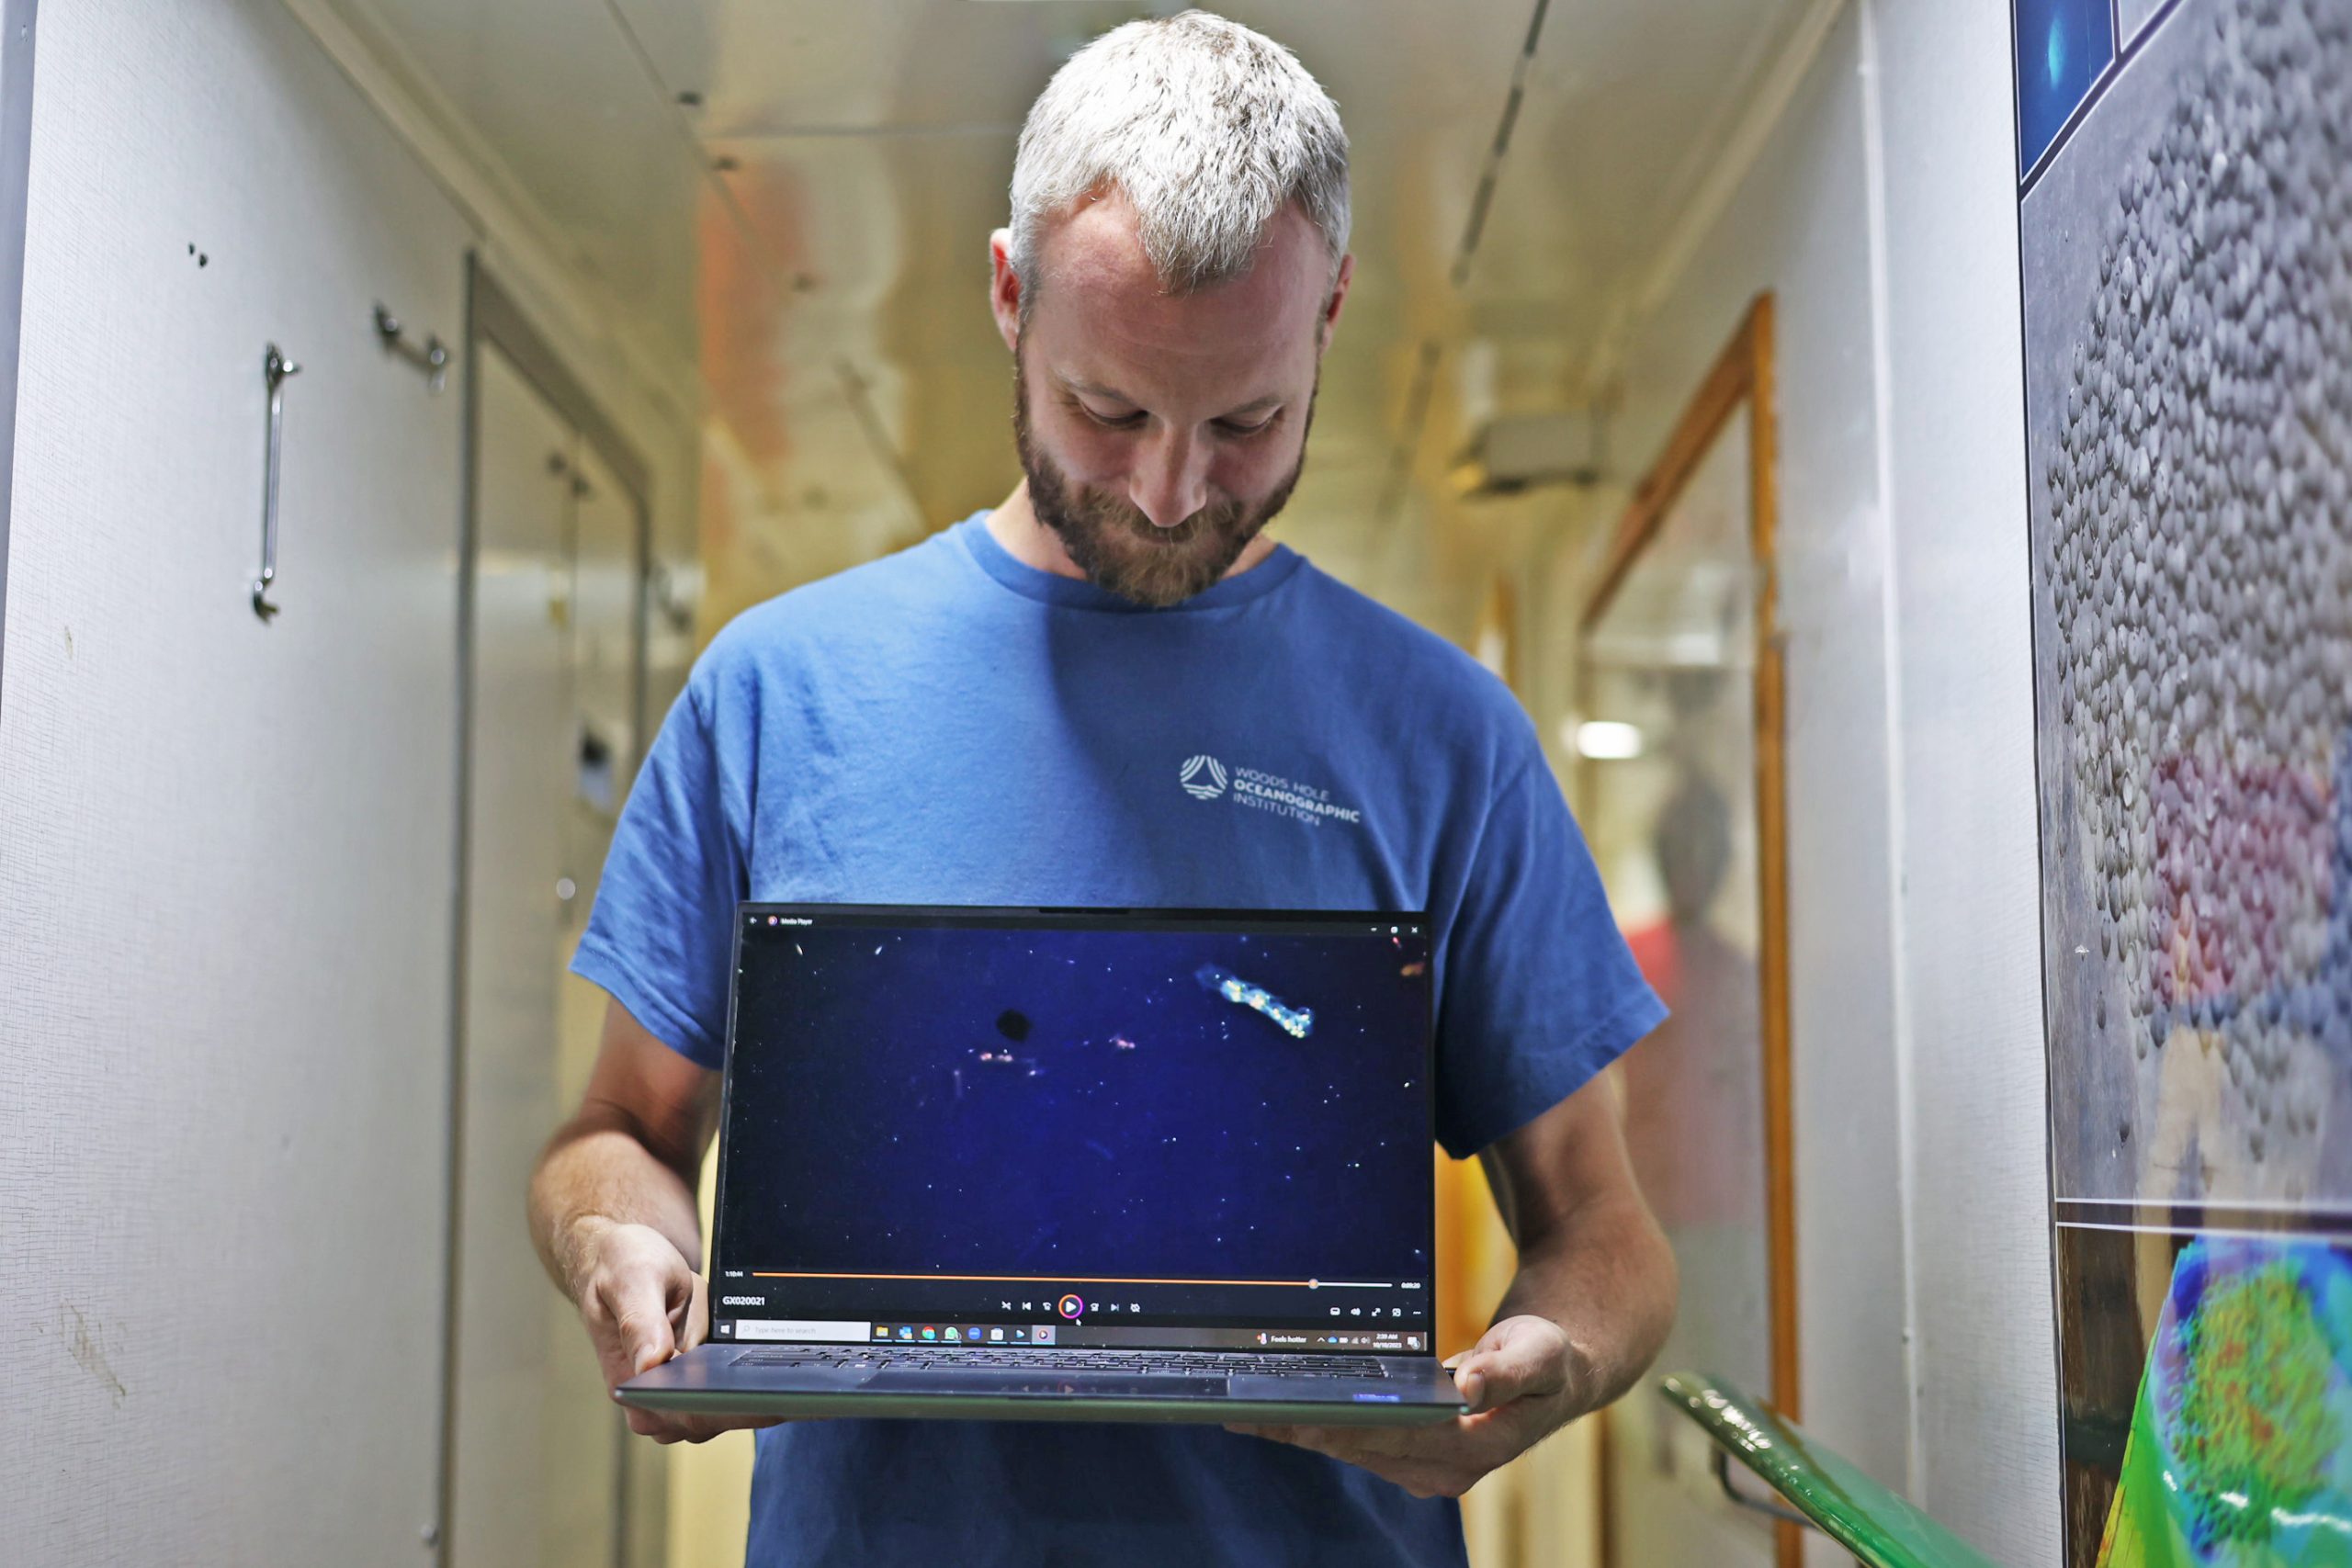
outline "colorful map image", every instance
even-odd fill
[[[2121,1479],[2098,1557],[2100,1568],[2266,1568],[2269,1565],[2352,1564],[2352,1254],[2324,1242],[2199,1237],[2180,1251],[2154,1337],[2124,1454]]]

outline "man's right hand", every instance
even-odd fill
[[[571,1253],[577,1266],[572,1290],[609,1390],[661,1364],[707,1338],[708,1320],[706,1281],[691,1269],[676,1246],[653,1227],[590,1217],[578,1221]],[[727,1430],[776,1425],[776,1418],[685,1415],[628,1407],[625,1414],[631,1431],[663,1443],[700,1442]]]
[[[532,1238],[551,1275],[580,1309],[609,1390],[662,1363],[707,1337],[706,1284],[688,1259],[699,1236],[694,1185],[717,1122],[720,1077],[663,1043],[615,1000],[607,1006],[603,1042],[577,1112],[556,1131],[534,1174],[528,1202]],[[685,1416],[628,1408],[629,1429],[663,1442],[703,1441],[724,1430],[777,1424],[772,1419]]]

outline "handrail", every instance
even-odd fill
[[[1990,1561],[1911,1504],[1719,1378],[1683,1371],[1662,1379],[1660,1393],[1697,1422],[1720,1447],[1768,1483],[1811,1524],[1843,1545],[1869,1568],[1994,1568]],[[1729,1492],[1728,1474],[1719,1471],[1719,1477]]]

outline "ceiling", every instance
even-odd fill
[[[1101,0],[337,0],[456,118],[562,240],[573,263],[677,355],[698,364],[707,390],[703,534],[713,610],[721,614],[994,503],[1011,488],[1010,366],[986,310],[987,237],[1003,220],[1014,141],[1028,104],[1068,54],[1112,25],[1179,6]],[[1485,526],[1444,489],[1447,463],[1488,416],[1605,402],[1609,343],[1774,55],[1815,0],[1238,0],[1225,12],[1290,45],[1337,99],[1352,141],[1357,281],[1327,367],[1306,475],[1280,528],[1329,569],[1424,619],[1445,620],[1433,559],[1449,531]],[[1484,508],[1513,527],[1564,508],[1555,491]]]

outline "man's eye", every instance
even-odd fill
[[[1146,415],[1140,411],[1115,417],[1099,413],[1080,403],[1079,407],[1091,421],[1106,428],[1121,430],[1137,428],[1144,422]]]
[[[1250,425],[1230,421],[1216,421],[1221,431],[1229,435],[1239,437],[1244,437],[1261,434],[1271,428],[1280,416],[1275,414]]]

